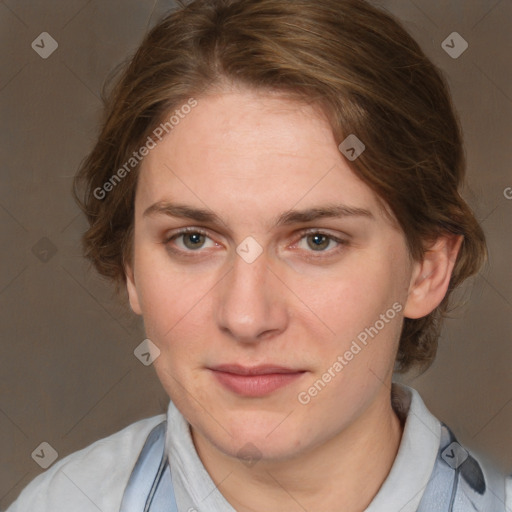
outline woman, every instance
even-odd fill
[[[403,28],[388,15],[358,0],[196,0],[170,14],[149,33],[110,95],[102,132],[76,178],[76,195],[91,225],[84,238],[86,253],[101,274],[126,287],[133,312],[143,316],[147,336],[142,355],[151,363],[171,400],[167,415],[143,420],[62,460],[28,486],[8,512],[69,510],[232,511],[505,511],[509,481],[490,464],[460,445],[449,428],[430,413],[414,389],[392,382],[393,372],[428,367],[435,358],[440,323],[451,293],[464,279],[477,272],[485,256],[484,234],[459,193],[465,171],[460,131],[443,78]]]

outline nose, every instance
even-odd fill
[[[263,253],[253,263],[247,263],[241,256],[236,255],[233,268],[222,281],[222,285],[217,289],[216,306],[216,319],[219,329],[236,341],[247,344],[259,342],[276,336],[286,330],[288,322],[288,314],[284,291],[285,287],[268,265],[267,259]]]

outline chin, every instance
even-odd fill
[[[229,435],[224,431],[214,433],[222,435],[207,436],[210,442],[227,455],[238,458],[249,465],[260,459],[277,461],[293,458],[304,448],[304,435],[294,429],[292,421],[288,424],[286,419],[283,423],[283,416],[277,422],[275,415],[267,414],[268,418],[261,418],[262,413],[261,410],[254,415],[250,414],[245,418],[241,418],[237,421],[229,421]],[[260,419],[255,419],[256,414],[260,415]]]
[[[276,442],[270,442],[263,436],[248,436],[243,438],[238,439],[234,442],[230,442],[227,446],[218,446],[219,449],[229,456],[237,458],[243,463],[248,465],[252,465],[259,461],[276,462],[291,459],[298,455],[300,450],[298,443],[291,439],[284,440]]]

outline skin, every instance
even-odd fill
[[[400,443],[402,427],[390,404],[391,379],[403,317],[418,318],[431,312],[444,298],[461,238],[440,237],[420,263],[410,260],[404,235],[385,214],[374,192],[357,177],[338,148],[326,119],[315,108],[275,95],[234,88],[198,98],[198,105],[149,154],[142,164],[136,197],[133,262],[126,268],[128,292],[133,311],[143,316],[147,335],[162,351],[153,364],[168,395],[191,425],[192,436],[199,456],[218,488],[237,511],[286,510],[330,510],[359,511],[367,507],[390,471]],[[298,379],[264,397],[242,397],[223,387],[209,368],[226,362],[250,366],[270,363],[305,371]],[[403,309],[306,405],[296,399],[325,373],[364,329],[371,326],[397,302]],[[349,216],[274,226],[275,219],[286,211],[325,207],[328,203],[369,210],[371,216]],[[158,211],[143,215],[155,203],[177,203],[215,212],[222,221],[216,224],[170,216]],[[247,263],[235,250],[250,235],[264,251],[253,263]],[[249,442],[259,450],[258,460],[251,466],[242,463],[239,453]],[[184,227],[200,229],[208,236],[175,236]],[[320,251],[315,244],[315,231],[344,241],[320,237]]]

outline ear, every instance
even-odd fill
[[[414,263],[409,288],[408,296],[403,313],[406,318],[417,319],[425,316],[432,312],[441,302],[446,295],[455,262],[463,239],[463,235],[446,234],[439,237],[426,251],[422,260]]]
[[[139,298],[135,282],[135,278],[133,270],[130,265],[125,265],[126,284],[131,308],[136,315],[142,315]]]

